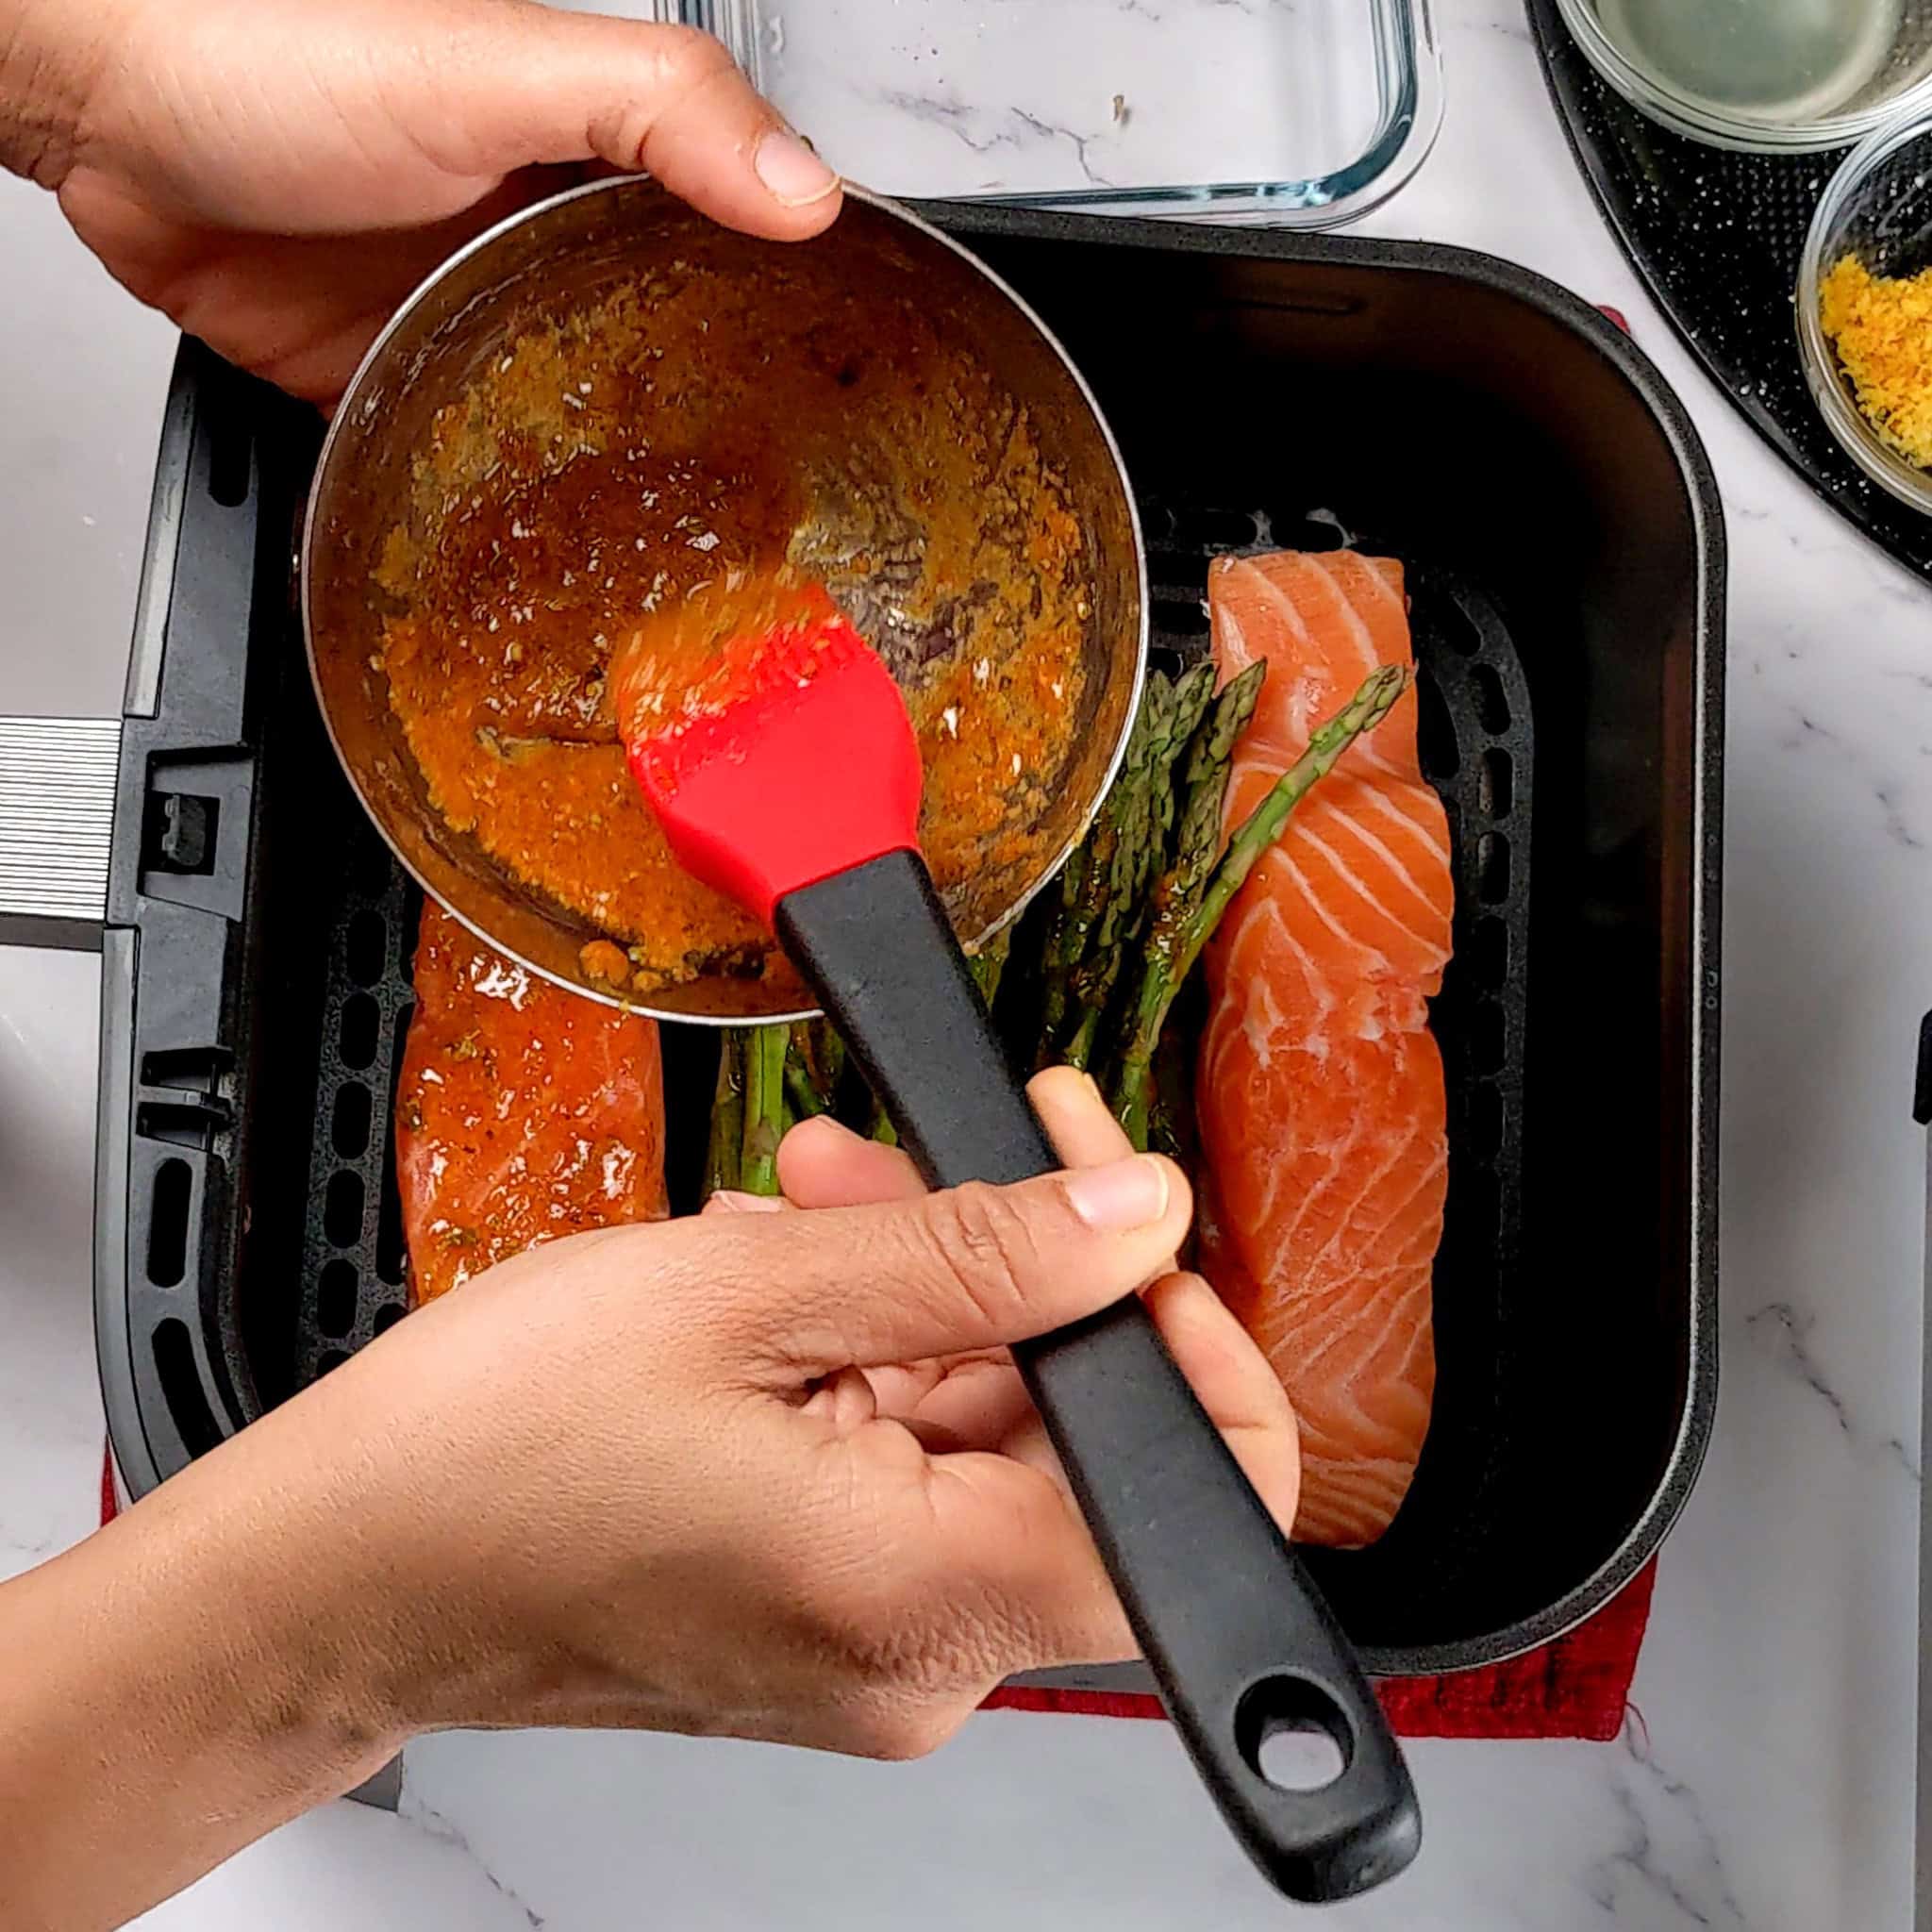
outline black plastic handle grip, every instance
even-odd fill
[[[1334,1902],[1366,1890],[1403,1871],[1420,1847],[1420,1814],[1407,1768],[1378,1704],[1334,1617],[1169,1356],[1138,1298],[1129,1297],[1083,1322],[1014,1349],[1173,1719],[1205,1783],[1238,1839],[1280,1891],[1302,1902]],[[778,937],[838,1024],[923,1174],[932,1185],[1019,1181],[1060,1165],[999,1044],[921,859],[902,851],[790,894],[775,908]],[[1317,1790],[1288,1790],[1260,1772],[1261,1743],[1281,1729],[1326,1731],[1344,1758],[1340,1776]]]

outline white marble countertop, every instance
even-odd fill
[[[1703,1482],[1665,1552],[1635,1698],[1645,1722],[1620,1746],[1424,1743],[1412,1748],[1429,1839],[1412,1874],[1329,1922],[1356,1932],[1567,1932],[1582,1926],[1893,1929],[1909,1923],[1924,1144],[1908,1119],[1915,1026],[1932,998],[1932,593],[1834,520],[1740,425],[1672,340],[1603,228],[1563,146],[1515,0],[1441,0],[1449,118],[1437,154],[1370,230],[1460,242],[1523,261],[1626,313],[1703,427],[1724,491],[1732,536],[1723,1124],[1724,1394]],[[541,1734],[439,1738],[410,1751],[400,1819],[340,1805],[291,1826],[142,1923],[173,1932],[360,1927],[366,1932],[599,1932],[625,1925],[965,1929],[1079,1924],[1240,1932],[1287,1916],[1227,1842],[1163,1726],[994,1714],[926,1764],[884,1769],[743,1745]],[[0,711],[117,709],[171,333],[132,307],[67,237],[43,196],[0,182],[8,300],[1,307]],[[89,1241],[96,968],[74,956],[0,956],[0,1572],[85,1534],[95,1511],[101,1433],[90,1327]],[[977,185],[964,147],[957,187]]]

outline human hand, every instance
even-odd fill
[[[647,170],[702,210],[733,226],[777,239],[800,239],[824,229],[839,209],[838,181],[756,93],[715,39],[691,30],[553,10],[531,0],[0,0],[0,158],[55,189],[75,229],[125,286],[240,364],[325,405],[335,400],[373,335],[409,291],[458,243],[520,206],[597,166]]]
[[[420,1311],[308,1391],[192,1465],[92,1539],[0,1590],[0,1645],[37,1663],[0,1725],[0,1921],[69,1932],[118,1924],[276,1824],[370,1774],[414,1731],[452,1724],[620,1725],[748,1736],[897,1758],[930,1749],[1011,1672],[1131,1653],[1124,1618],[1001,1343],[1074,1320],[1141,1283],[1169,1347],[1279,1523],[1293,1519],[1298,1468],[1294,1418],[1267,1363],[1197,1277],[1166,1274],[1190,1213],[1185,1179],[1167,1162],[1125,1154],[1124,1139],[1085,1077],[1059,1070],[1033,1083],[1034,1103],[1074,1174],[927,1197],[903,1157],[818,1123],[795,1130],[779,1153],[791,1207],[589,1234],[529,1252]]]
[[[1171,1256],[1144,1294],[1165,1341],[1230,1443],[1245,1473],[1284,1526],[1292,1523],[1299,1488],[1298,1433],[1288,1397],[1262,1354],[1199,1275],[1174,1272]],[[864,1370],[877,1412],[902,1422],[931,1450],[994,1449],[1041,1470],[1071,1497],[1071,1491],[1008,1349],[1000,1346]],[[927,1191],[906,1153],[853,1134],[821,1117],[795,1126],[780,1147],[778,1162],[784,1203],[736,1193],[713,1197],[711,1210],[754,1211],[784,1207],[815,1208],[917,1199]],[[1103,1165],[1132,1154],[1131,1144],[1090,1079],[1065,1067],[1036,1076],[1028,1092],[1069,1168]]]
[[[1133,1655],[1127,1624],[1002,1344],[1074,1320],[1168,1270],[1191,1212],[1185,1177],[1158,1157],[1130,1157],[1090,1082],[1062,1071],[1035,1082],[1036,1103],[1070,1161],[1106,1163],[1013,1187],[925,1194],[903,1158],[820,1123],[787,1140],[780,1171],[799,1212],[741,1212],[590,1235],[531,1251],[421,1311],[285,1412],[275,1507],[286,1517],[291,1491],[314,1496],[313,1541],[302,1544],[322,1591],[348,1561],[364,1565],[358,1641],[397,1731],[477,1723],[619,1725],[745,1736],[891,1757],[931,1749],[1013,1671]],[[1198,1277],[1166,1274],[1150,1300],[1169,1345],[1281,1522],[1292,1521],[1296,1469],[1293,1420],[1274,1374]]]

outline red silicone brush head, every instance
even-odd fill
[[[892,851],[916,849],[922,773],[917,742],[901,693],[884,664],[824,591],[815,589],[762,634],[731,639],[698,691],[687,696],[669,724],[647,736],[626,730],[630,767],[684,868],[771,924],[774,905],[786,894]]]

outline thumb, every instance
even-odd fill
[[[646,171],[698,209],[731,226],[773,239],[803,239],[828,225],[840,208],[839,180],[757,92],[717,39],[695,29],[566,12],[520,1],[485,17],[442,84],[458,93],[443,125],[446,140],[461,151],[437,157],[462,175],[505,175],[529,165],[601,161],[625,171]]]
[[[869,1367],[1012,1343],[1078,1320],[1132,1292],[1162,1269],[1184,1237],[1192,1207],[1188,1181],[1173,1161],[1150,1154],[998,1188],[974,1184],[902,1201],[780,1216],[730,1217],[730,1235],[760,1248],[753,1275],[766,1300],[760,1325],[790,1365],[814,1376],[848,1365]]]

